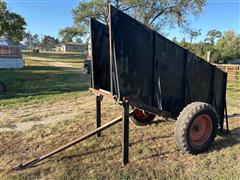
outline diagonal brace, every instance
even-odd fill
[[[25,163],[26,164],[21,164],[18,166],[13,168],[13,170],[22,170],[26,168],[28,168],[41,161],[54,155],[71,147],[93,136],[111,127],[120,122],[121,122],[122,118],[122,116],[120,116],[102,126],[79,138],[70,142],[67,144],[57,149],[56,149],[49,153],[37,158]],[[130,112],[129,115],[130,115],[134,112]]]

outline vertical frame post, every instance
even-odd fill
[[[96,128],[102,127],[101,126],[101,103],[102,97],[100,96],[96,96]],[[101,136],[101,132],[100,132],[96,134],[96,137],[100,137]]]
[[[225,73],[223,86],[222,89],[223,87],[223,92],[222,96],[223,102],[222,101],[223,105],[221,109],[222,110],[221,114],[220,125],[220,129],[223,130],[224,128],[224,117],[228,116],[227,115],[227,110],[226,112],[227,108],[226,96],[227,84],[227,78],[228,74],[226,73]],[[224,116],[224,110],[226,114]]]
[[[124,165],[128,164],[129,160],[129,104],[128,99],[124,98],[123,99],[123,103],[122,126],[122,153],[123,165]]]

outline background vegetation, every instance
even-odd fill
[[[26,24],[26,23],[23,17],[20,15],[13,12],[10,12],[7,8],[7,4],[2,0],[0,0],[0,37],[3,36],[4,36],[10,40],[12,41],[16,41],[17,42],[22,40]]]
[[[203,58],[203,59],[207,59],[207,52],[210,51],[211,53],[210,61],[214,63],[226,63],[230,60],[235,59],[240,59],[240,35],[233,31],[221,32],[217,30],[210,30],[207,34],[206,39],[197,43],[195,43],[187,42],[185,38],[184,38],[179,42],[176,41],[176,38],[173,39],[174,42],[182,46],[183,47],[188,49],[197,55]],[[195,33],[197,34],[190,34],[190,40],[198,36],[199,34]]]

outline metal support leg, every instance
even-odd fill
[[[129,103],[127,99],[124,99],[123,102],[123,113],[122,118],[123,116],[122,121],[122,151],[123,165],[124,165],[128,164],[129,160]]]
[[[228,118],[228,114],[227,107],[226,98],[225,101],[225,109],[224,107],[225,111],[226,124],[227,134],[230,134],[229,127]]]
[[[101,103],[102,97],[100,96],[96,96],[96,128],[102,127],[101,126]],[[96,134],[96,137],[100,137],[101,136],[101,132],[100,132]]]

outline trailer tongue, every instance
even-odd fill
[[[123,118],[121,117],[123,116],[120,116],[102,126],[77,139],[72,141],[65,145],[61,147],[56,149],[49,153],[37,158],[23,164],[21,164],[13,168],[13,170],[23,170],[23,169],[31,167],[41,161],[52,156],[69,148],[91,137],[92,137],[113,126],[116,124],[120,123]],[[129,116],[133,113],[131,112],[127,115],[126,113],[125,116]],[[125,132],[124,133],[125,135]],[[127,145],[128,147],[128,144]]]

